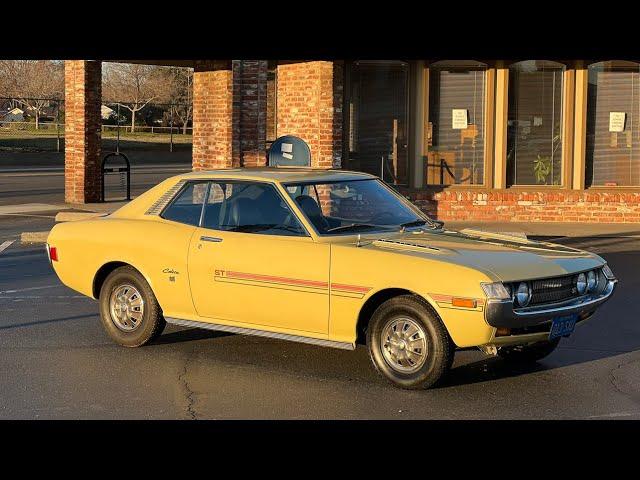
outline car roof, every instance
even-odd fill
[[[373,179],[377,177],[366,173],[342,170],[312,168],[290,167],[258,167],[254,168],[237,168],[195,171],[183,175],[182,178],[187,179],[213,178],[239,180],[250,180],[276,182],[286,183],[295,182],[323,182],[353,180]]]

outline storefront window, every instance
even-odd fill
[[[429,120],[427,131],[426,185],[449,185],[453,184],[480,185],[484,183],[485,94],[486,65],[478,62],[464,61],[441,61],[429,65]]]
[[[362,171],[381,176],[386,182],[399,185],[407,185],[409,172],[408,129],[408,103],[409,63],[398,61],[357,61],[349,64],[347,92],[348,138],[348,157],[345,162],[348,169]]]
[[[548,61],[530,60],[512,64],[509,68],[508,93],[509,97],[507,143],[507,180],[509,185],[562,185],[562,124],[563,74],[565,67],[560,63]]]
[[[590,65],[588,69],[587,132],[586,145],[586,170],[585,179],[587,186],[640,186],[640,132],[638,128],[640,109],[640,64],[626,61],[607,61]]]

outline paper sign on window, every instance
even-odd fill
[[[617,132],[615,133],[623,132],[624,130],[626,118],[626,112],[610,112],[609,129],[610,132]]]
[[[452,109],[452,129],[466,129],[468,126],[468,109]]]

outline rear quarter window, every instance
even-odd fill
[[[164,219],[195,226],[199,225],[204,200],[207,192],[208,182],[194,182],[186,185],[169,205],[165,209],[160,216]]]

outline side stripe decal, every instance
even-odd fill
[[[329,294],[329,283],[321,281],[277,276],[244,272],[215,270],[214,281],[221,282],[238,283],[256,286],[296,290],[301,289],[306,292]],[[362,298],[372,289],[369,287],[337,283],[331,283],[331,294],[351,298]]]

